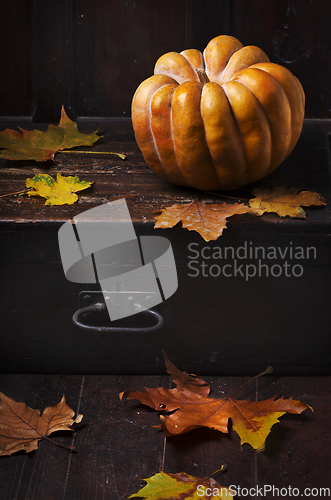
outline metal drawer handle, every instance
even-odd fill
[[[79,327],[88,330],[99,331],[117,333],[129,333],[133,332],[142,333],[151,332],[156,330],[162,327],[164,323],[164,317],[159,313],[150,309],[143,310],[141,313],[154,318],[157,319],[157,323],[155,325],[148,327],[120,327],[92,326],[84,324],[80,319],[81,315],[88,313],[97,312],[95,313],[103,312],[107,309],[104,303],[95,303],[95,304],[85,307],[78,309],[74,314],[72,319],[74,324]]]

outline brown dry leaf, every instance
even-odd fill
[[[34,410],[30,408],[23,402],[17,402],[0,392],[0,456],[9,455],[20,450],[24,450],[28,453],[38,448],[38,442],[42,439],[47,438],[51,433],[61,430],[72,430],[73,424],[81,422],[83,415],[79,415],[74,419],[74,411],[67,405],[64,395],[59,403],[46,408],[41,417],[39,410]]]
[[[177,387],[183,391],[193,392],[202,396],[209,396],[210,388],[207,382],[193,374],[189,374],[185,372],[180,371],[169,359],[166,353],[163,350],[163,357],[165,362],[167,373],[172,376],[172,380],[177,386]]]
[[[41,161],[54,160],[54,156],[58,151],[79,146],[91,146],[102,137],[98,135],[99,129],[91,134],[86,134],[79,132],[76,122],[71,121],[66,114],[62,105],[61,118],[58,126],[50,124],[46,132],[35,129],[36,130],[29,131],[19,128],[20,131],[7,129],[0,133],[0,148],[4,148],[0,153],[0,158],[15,160],[30,160]]]
[[[191,476],[184,472],[172,474],[161,471],[153,476],[144,480],[147,484],[136,493],[128,498],[145,498],[151,500],[191,500],[216,498],[220,500],[233,499],[236,492],[228,488],[222,486],[212,478],[202,478]]]
[[[234,429],[241,438],[241,444],[247,443],[260,452],[264,449],[265,441],[273,425],[279,422],[278,418],[287,412],[298,414],[311,407],[294,399],[272,398],[262,401],[236,400],[231,397],[222,399],[215,399],[208,397],[210,389],[209,385],[201,379],[197,379],[194,375],[189,375],[183,372],[183,380],[179,375],[177,369],[165,355],[165,361],[168,373],[172,375],[177,387],[173,389],[159,388],[147,388],[143,391],[127,391],[120,393],[120,399],[137,399],[142,403],[149,406],[158,411],[168,412],[164,415],[160,415],[161,427],[165,436],[170,436],[184,433],[200,427],[209,427],[228,434],[228,423],[231,418]]]
[[[294,218],[305,218],[306,214],[302,207],[303,206],[318,205],[326,205],[325,199],[319,193],[308,191],[303,191],[297,188],[276,187],[270,190],[266,189],[262,190],[255,188],[252,194],[256,196],[249,201],[252,211],[259,216],[266,212],[274,212],[283,217],[288,216]]]
[[[165,208],[157,218],[154,228],[171,228],[181,221],[183,227],[189,230],[195,230],[203,237],[205,241],[216,240],[222,233],[226,227],[227,219],[236,214],[243,214],[251,211],[249,207],[239,203],[235,203],[231,205],[225,203],[219,204],[205,204],[196,200],[186,204],[175,204],[170,207]]]

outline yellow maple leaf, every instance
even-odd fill
[[[221,500],[230,499],[234,498],[235,492],[228,488],[222,486],[212,478],[201,478],[192,476],[184,472],[173,474],[161,471],[153,476],[144,480],[147,484],[136,493],[128,498],[144,498],[150,500],[189,500],[208,499],[213,498]]]
[[[45,205],[58,205],[71,204],[75,203],[78,199],[76,192],[89,188],[94,182],[82,181],[79,180],[78,176],[71,176],[65,177],[58,173],[56,182],[49,174],[40,174],[36,175],[32,178],[28,178],[26,181],[26,188],[33,188],[26,193],[30,196],[40,196],[46,198],[46,202]]]
[[[262,190],[255,188],[252,194],[256,196],[249,201],[252,211],[259,216],[266,212],[274,212],[283,217],[288,216],[294,218],[305,218],[306,214],[302,207],[303,206],[318,205],[326,205],[325,199],[318,193],[310,191],[304,191],[297,188],[277,187],[271,190],[267,189]]]

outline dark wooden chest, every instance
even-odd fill
[[[279,169],[255,185],[259,187],[287,186],[317,191],[325,197],[328,204],[322,208],[308,207],[306,219],[281,218],[271,213],[259,217],[249,214],[233,216],[219,240],[207,243],[195,232],[182,228],[180,224],[171,229],[154,229],[156,212],[175,203],[187,203],[198,196],[206,203],[233,202],[216,194],[198,193],[192,189],[172,186],[157,178],[145,164],[135,142],[130,119],[103,119],[103,138],[94,146],[93,151],[112,151],[127,154],[125,162],[113,155],[58,153],[55,162],[46,166],[35,163],[1,161],[1,194],[24,190],[25,179],[39,172],[67,175],[78,175],[81,179],[95,182],[89,190],[81,193],[78,204],[48,207],[41,198],[16,195],[0,198],[1,278],[2,284],[0,350],[2,372],[68,373],[163,373],[162,348],[174,362],[190,372],[209,374],[256,374],[271,364],[279,374],[329,374],[331,365],[330,307],[331,299],[330,276],[330,159],[327,136],[323,126],[309,120],[305,122],[301,138],[294,151]],[[177,267],[178,289],[171,297],[154,308],[164,319],[164,325],[155,331],[139,332],[129,329],[149,326],[149,320],[141,313],[113,324],[127,327],[128,331],[108,332],[96,327],[111,325],[108,317],[95,314],[83,319],[90,328],[82,328],[72,322],[74,312],[95,300],[95,292],[100,291],[99,285],[70,283],[64,276],[58,244],[58,231],[63,223],[86,210],[119,198],[125,197],[137,236],[159,235],[170,239]],[[243,201],[250,199],[253,185],[232,194]],[[94,131],[100,123],[85,120],[78,124],[82,131]],[[18,123],[27,127],[33,124]]]

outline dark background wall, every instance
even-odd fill
[[[155,62],[159,56],[168,51],[180,51],[186,48],[196,48],[203,50],[210,39],[220,34],[234,35],[245,45],[257,45],[267,53],[272,61],[286,66],[301,80],[306,93],[306,118],[330,119],[331,113],[331,0],[170,0],[166,2],[157,0],[13,0],[0,2],[0,42],[1,64],[0,93],[0,116],[31,116],[35,122],[55,122],[59,120],[60,108],[63,103],[70,117],[89,116],[129,117],[132,94],[140,82],[152,74]]]

